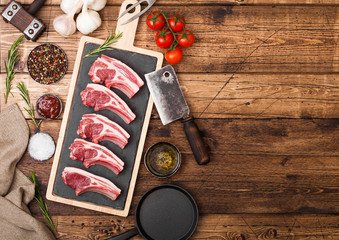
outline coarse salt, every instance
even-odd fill
[[[47,160],[52,157],[55,151],[55,144],[52,137],[49,134],[40,132],[38,133],[37,133],[32,136],[31,137],[29,141],[28,150],[29,154],[33,159],[41,161]]]

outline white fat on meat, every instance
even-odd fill
[[[70,158],[74,160],[78,160],[82,162],[86,168],[97,164],[106,167],[112,171],[117,175],[123,170],[124,162],[111,151],[107,148],[98,144],[94,143],[78,138],[76,138],[69,148],[71,152],[70,153]]]
[[[119,125],[106,117],[99,114],[86,114],[83,115],[78,128],[77,133],[79,135],[83,138],[88,138],[92,139],[92,142],[97,143],[101,141],[110,141],[117,145],[122,149],[127,145],[130,135]]]
[[[82,101],[84,105],[89,107],[93,107],[96,112],[102,109],[106,109],[110,110],[115,113],[120,117],[128,124],[135,119],[135,115],[125,102],[116,94],[112,91],[106,87],[99,84],[89,83],[84,91],[80,93]]]
[[[124,93],[130,98],[131,98],[138,92],[140,87],[144,85],[143,81],[138,75],[135,71],[125,64],[117,59],[111,58],[105,55],[103,55],[96,59],[92,65],[88,73],[91,79],[95,83],[105,83],[105,86],[108,88],[112,87],[118,89]]]
[[[62,178],[65,184],[74,189],[76,196],[80,196],[79,195],[89,191],[96,192],[105,196],[113,200],[114,200],[120,195],[121,191],[117,186],[107,179],[88,172],[84,170],[78,168],[72,167],[66,167],[62,173]]]

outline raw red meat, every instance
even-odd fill
[[[87,114],[83,115],[78,128],[77,133],[79,135],[83,138],[88,138],[92,139],[92,142],[97,143],[105,140],[110,141],[114,143],[123,149],[126,145],[130,136],[121,126],[104,116],[97,114]]]
[[[107,179],[93,174],[81,169],[73,167],[66,167],[62,173],[62,178],[65,184],[76,190],[75,191],[77,197],[78,196],[83,193],[90,191],[99,193],[104,195],[113,200],[114,200],[121,194],[121,190],[110,181]]]
[[[116,88],[120,90],[126,94],[131,99],[139,89],[144,83],[138,75],[131,69],[123,63],[115,59],[102,55],[101,57],[96,59],[92,65],[88,74],[94,83],[105,83],[106,87],[110,88],[111,87]]]
[[[104,62],[99,60],[101,58],[97,58],[99,59],[95,60],[90,69],[88,74],[93,82],[96,83],[104,83],[104,82],[106,79],[101,78],[100,74],[98,77],[96,74],[96,70],[98,69],[102,69],[109,68],[109,66],[108,64]]]
[[[139,88],[144,85],[144,83],[143,81],[138,75],[135,71],[125,64],[117,59],[111,58],[105,55],[101,55],[101,59],[106,62],[115,66],[120,73],[121,71],[122,75],[123,75],[131,81],[135,83]]]
[[[123,170],[124,162],[111,151],[105,147],[95,143],[89,142],[80,138],[76,138],[69,148],[71,150],[70,155],[70,159],[82,161],[85,167],[88,168],[91,166],[96,164],[104,166],[111,170],[117,175]]]
[[[135,119],[135,115],[128,106],[119,96],[109,89],[104,86],[97,84],[89,83],[85,90],[81,92],[82,101],[84,105],[90,107],[94,107],[94,110],[97,111],[103,109],[107,109],[112,111],[118,115],[128,124]]]

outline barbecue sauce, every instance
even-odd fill
[[[61,111],[61,103],[58,97],[55,96],[51,94],[47,94],[45,95],[44,95],[38,99],[36,109],[37,107],[37,112],[42,118],[49,119],[55,119],[60,115]]]

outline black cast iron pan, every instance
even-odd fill
[[[126,240],[138,234],[149,240],[182,240],[189,239],[192,235],[197,227],[199,214],[197,206],[192,196],[184,189],[175,185],[169,185],[167,184],[158,186],[150,190],[142,197],[137,206],[135,215],[136,221],[136,227],[120,235],[107,240]]]

